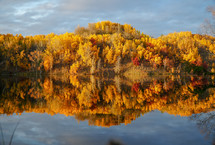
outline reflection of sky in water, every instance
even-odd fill
[[[126,145],[136,145],[151,144],[156,145],[160,144],[171,145],[183,145],[187,144],[188,145],[192,144],[197,145],[204,145],[211,144],[211,141],[208,140],[201,134],[194,121],[190,121],[189,118],[170,115],[156,111],[148,113],[143,116],[138,118],[131,123],[126,126],[122,124],[118,126],[112,126],[108,128],[93,126],[88,126],[88,121],[78,122],[72,117],[66,117],[63,115],[58,115],[52,116],[45,114],[25,113],[20,116],[12,115],[14,116],[6,116],[4,115],[0,117],[0,121],[3,128],[3,131],[6,144],[8,144],[14,128],[18,120],[20,119],[20,123],[15,133],[13,140],[13,145],[42,144],[62,144],[93,145],[106,145],[110,139],[114,139],[118,140],[122,142]]]

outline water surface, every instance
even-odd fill
[[[101,79],[93,77],[83,78],[72,76],[66,79],[56,77],[24,78],[2,78],[0,88],[0,116],[1,132],[0,143],[7,145],[11,143],[15,145],[32,144],[57,144],[71,144],[80,145],[84,144],[93,145],[106,145],[115,142],[126,145],[137,144],[135,145],[150,144],[155,145],[160,144],[169,145],[176,144],[180,145],[182,144],[209,145],[214,143],[214,127],[215,115],[214,111],[215,101],[215,91],[212,77],[190,77],[182,78],[178,76],[174,76],[162,78],[147,78],[144,80],[134,82],[117,77],[113,79]]]

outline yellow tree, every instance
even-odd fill
[[[43,63],[42,62],[43,58],[43,54],[42,51],[34,50],[36,51],[30,52],[30,55],[29,53],[28,57],[31,62],[31,66],[34,71],[36,71],[36,75],[38,70],[39,70],[41,74],[42,65]]]

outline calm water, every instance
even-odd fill
[[[213,77],[190,77],[182,78],[178,76],[174,76],[163,78],[149,78],[139,81],[131,81],[116,77],[113,79],[99,79],[92,76],[87,78],[83,78],[72,76],[65,78],[54,76],[55,77],[33,78],[0,78],[0,144],[5,145],[13,144],[14,145],[35,144],[53,144],[92,145],[106,145],[115,143],[127,145],[141,145],[145,144],[150,145],[174,145],[187,145],[193,144],[196,145],[212,145],[215,141],[215,112],[213,111],[215,106],[215,87]]]

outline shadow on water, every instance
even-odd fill
[[[110,140],[107,145],[125,145],[120,141],[114,140]]]

